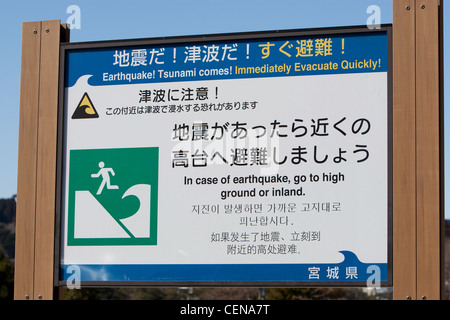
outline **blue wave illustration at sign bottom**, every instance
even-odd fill
[[[108,265],[90,264],[83,264],[79,265],[81,281],[91,281],[95,282],[110,281],[141,281],[160,282],[164,281],[197,282],[233,281],[238,282],[253,282],[262,281],[273,282],[277,281],[320,282],[364,282],[374,280],[383,282],[388,280],[388,263],[362,263],[352,251],[339,251],[344,257],[343,261],[338,263],[287,264],[138,264],[112,264]],[[71,279],[70,264],[61,265],[60,281]]]

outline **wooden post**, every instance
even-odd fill
[[[440,119],[441,115],[440,100],[440,25],[439,16],[440,0],[432,0],[422,1],[416,0],[416,138],[416,173],[417,195],[417,293],[418,299],[440,299],[443,292],[443,284],[441,270],[441,251],[443,240],[442,235],[443,218],[441,204],[441,189],[440,180],[442,179],[440,158],[441,134]]]
[[[53,299],[54,239],[56,167],[59,60],[60,41],[68,41],[68,32],[66,27],[56,20],[51,21],[23,23],[20,113],[18,168],[15,274],[15,285],[14,296],[16,300],[29,299],[49,300]]]
[[[443,218],[442,121],[442,99],[441,76],[442,64],[441,58],[442,6],[439,0],[394,0],[393,5],[393,152],[393,280],[394,299],[440,299],[443,294]]]
[[[38,119],[39,83],[40,49],[40,41],[41,23],[37,22],[23,23],[22,39],[21,78],[20,101],[19,136],[18,163],[18,169],[16,219],[14,294],[15,299],[34,299],[34,254],[36,175],[37,143]]]

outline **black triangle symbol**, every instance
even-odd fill
[[[88,92],[85,92],[77,107],[74,112],[72,116],[72,119],[84,119],[95,118],[99,118],[99,116],[94,106],[87,93]]]

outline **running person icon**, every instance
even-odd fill
[[[96,194],[99,195],[101,194],[105,185],[106,185],[107,189],[118,189],[120,188],[116,185],[111,185],[110,182],[110,174],[109,176],[110,172],[112,176],[116,176],[112,168],[104,168],[105,164],[102,160],[99,164],[100,169],[98,173],[94,174],[90,174],[92,178],[96,178],[100,176],[102,176],[102,181],[98,190]]]

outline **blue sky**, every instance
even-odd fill
[[[8,198],[16,194],[20,81],[21,36],[23,22],[46,20],[60,20],[64,24],[71,15],[66,9],[71,5],[77,5],[80,9],[80,29],[71,30],[71,42],[189,35],[291,29],[360,25],[365,25],[369,16],[366,9],[371,5],[378,5],[381,10],[381,23],[392,23],[392,0],[248,0],[130,0],[126,1],[88,0],[43,0],[39,1],[25,0],[0,0],[0,42],[2,46],[0,53],[0,86],[1,90],[0,121],[0,143],[2,152],[0,158],[0,198]],[[450,94],[450,87],[447,80],[445,86],[446,97]],[[447,18],[450,14],[450,7],[446,6],[444,14]],[[448,59],[445,66],[445,74],[449,74]],[[445,25],[446,39],[450,31],[448,25]],[[444,45],[448,48],[448,40]]]

